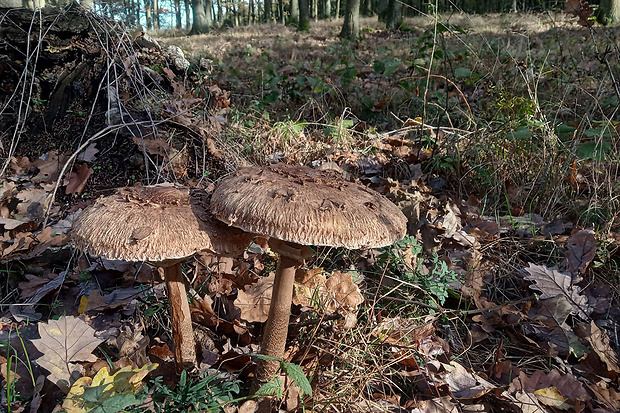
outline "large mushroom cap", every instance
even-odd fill
[[[76,247],[93,255],[108,259],[155,262],[179,259],[190,256],[199,251],[205,250],[225,255],[236,255],[246,248],[253,236],[219,222],[212,217],[208,210],[209,194],[202,190],[193,190],[168,184],[150,186],[122,188],[109,197],[101,198],[92,206],[85,210],[73,224],[72,237]]]
[[[402,238],[406,232],[407,219],[398,207],[378,193],[363,186],[347,182],[332,172],[316,170],[305,167],[280,164],[266,167],[249,167],[238,170],[236,174],[221,181],[213,193],[210,206],[215,217],[231,225],[247,231],[265,235],[285,241],[305,245],[337,246],[351,249],[380,247],[392,244]]]

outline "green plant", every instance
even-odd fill
[[[298,388],[306,395],[312,396],[312,388],[310,383],[300,366],[293,363],[287,362],[279,358],[267,356],[260,354],[255,355],[260,359],[272,361],[279,361],[281,371],[287,374],[293,381]],[[256,397],[271,396],[282,397],[282,384],[277,375],[258,389],[254,396]]]
[[[154,385],[152,397],[154,402],[154,409],[155,413],[171,413],[180,412],[203,411],[215,412],[222,411],[222,406],[235,400],[235,395],[238,394],[240,389],[238,381],[226,381],[215,374],[209,375],[202,375],[193,380],[189,379],[186,371],[182,371],[178,384],[176,388],[172,389],[161,383],[162,377],[156,377],[153,382]]]
[[[436,299],[442,306],[448,297],[451,288],[450,284],[458,280],[458,274],[448,268],[447,264],[437,254],[433,254],[429,257],[423,257],[422,252],[422,247],[413,236],[406,236],[394,245],[385,248],[381,253],[377,262],[381,268],[386,268],[402,280],[408,283],[414,284]],[[425,260],[427,263],[427,271],[424,270]]]

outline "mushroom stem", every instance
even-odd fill
[[[263,333],[263,337],[261,345],[261,353],[271,357],[283,358],[288,330],[290,315],[290,310],[292,299],[296,268],[302,263],[298,260],[284,256],[281,256],[277,266],[268,318]],[[252,387],[253,392],[257,390],[264,384],[270,381],[276,374],[280,367],[280,362],[278,361],[260,359],[256,368],[255,379]]]
[[[180,262],[163,269],[170,305],[172,331],[174,347],[175,360],[177,373],[179,373],[184,369],[193,369],[196,361],[196,355],[191,316],[183,275]]]

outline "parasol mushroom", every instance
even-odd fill
[[[332,172],[315,170],[311,168],[279,164],[266,167],[249,167],[240,169],[232,176],[221,181],[213,192],[211,199],[211,209],[214,216],[226,223],[247,232],[269,236],[269,245],[279,256],[270,308],[261,343],[261,352],[269,357],[283,358],[285,348],[296,268],[313,255],[308,245],[342,247],[350,249],[374,248],[390,245],[405,236],[407,220],[399,208],[377,192],[360,185],[347,182]],[[260,359],[258,364],[253,389],[257,389],[272,378],[279,370],[279,362]]]
[[[86,209],[73,224],[72,238],[76,247],[91,255],[107,259],[131,261],[145,261],[163,271],[170,303],[174,351],[177,370],[192,369],[196,361],[195,345],[191,317],[181,265],[182,261],[200,251],[208,251],[223,255],[237,255],[247,247],[253,236],[214,220],[208,209],[210,195],[203,190],[186,188],[168,184],[150,186],[122,188],[110,196],[98,199],[94,205]]]

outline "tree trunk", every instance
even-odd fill
[[[517,0],[513,0],[512,3],[511,12],[516,13],[518,10],[517,4]]]
[[[298,0],[299,6],[299,21],[297,31],[309,31],[309,7],[308,0]]]
[[[176,23],[176,28],[178,29],[182,29],[182,22],[181,9],[180,0],[174,0],[175,11]]]
[[[155,30],[159,30],[160,26],[159,9],[159,4],[158,0],[152,0],[153,8],[153,25]]]
[[[193,23],[189,34],[192,35],[200,34],[208,32],[211,28],[212,24],[211,17],[211,13],[206,13],[206,10],[211,8],[212,0],[192,0]]]
[[[152,0],[145,0],[144,2],[145,6],[146,24],[146,28],[147,30],[151,30],[153,29],[152,8]]]
[[[313,17],[315,22],[318,21],[318,4],[319,0],[311,0],[312,2],[312,17]]]
[[[290,12],[289,23],[294,24],[298,24],[299,20],[299,1],[297,0],[290,0]]]
[[[272,20],[272,9],[273,7],[272,0],[264,0],[264,15],[262,19],[263,23],[264,22],[270,23]]]
[[[374,12],[373,8],[373,4],[372,0],[364,0],[362,4],[362,15],[368,17],[373,16]]]
[[[281,24],[285,24],[285,13],[284,0],[278,0],[278,13],[279,21]]]
[[[599,8],[599,14],[597,18],[601,23],[606,24],[616,24],[620,23],[620,0],[601,0]]]
[[[185,9],[185,18],[186,22],[185,26],[187,30],[188,29],[191,27],[191,22],[190,18],[191,14],[190,9],[190,1],[192,0],[186,0],[184,1]]]
[[[323,17],[326,19],[330,19],[331,17],[331,0],[324,0],[323,11]]]
[[[222,24],[223,20],[223,13],[222,0],[217,0],[217,22],[220,26]]]
[[[340,33],[340,37],[344,39],[355,40],[359,37],[359,18],[360,0],[347,0],[344,21],[342,29]]]
[[[335,17],[338,18],[340,17],[341,1],[342,0],[336,0],[336,6]]]
[[[391,30],[393,29],[397,29],[401,26],[402,22],[402,5],[400,0],[389,0],[387,9],[386,14],[386,28]]]

